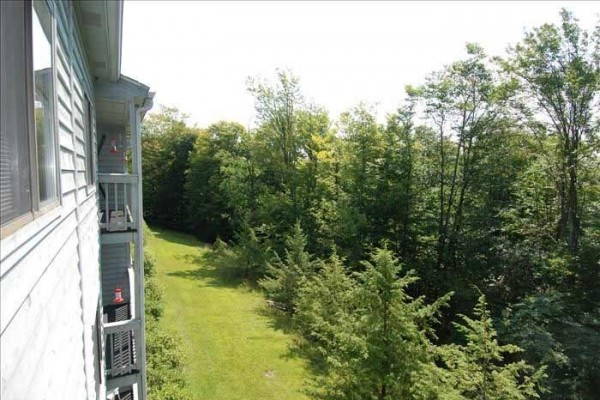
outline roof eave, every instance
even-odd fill
[[[118,81],[121,75],[121,66],[123,19],[123,0],[114,1],[88,1],[76,3],[78,22],[81,32],[86,54],[88,58],[92,74],[95,78],[114,82]]]
[[[123,1],[117,1],[113,2],[106,2],[107,6],[112,4],[113,11],[108,15],[109,27],[109,36],[112,32],[112,36],[109,44],[110,48],[110,57],[111,63],[109,71],[109,79],[112,81],[117,81],[121,76],[121,69],[123,26]],[[114,14],[114,19],[109,17]],[[110,21],[113,21],[112,27]]]

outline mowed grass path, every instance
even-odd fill
[[[165,327],[178,333],[183,338],[183,347],[187,360],[186,371],[192,392],[197,400],[265,400],[308,399],[302,392],[308,375],[306,364],[302,359],[290,356],[288,348],[292,338],[281,329],[277,329],[275,321],[265,312],[265,301],[262,295],[241,285],[221,279],[219,273],[209,265],[205,258],[208,249],[204,244],[187,235],[154,228],[150,228],[154,235],[147,239],[146,249],[156,258],[158,279],[164,290],[165,309],[163,323]]]

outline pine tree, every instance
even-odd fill
[[[464,335],[467,341],[465,345],[455,344],[439,346],[435,351],[438,360],[443,367],[431,363],[426,370],[423,380],[435,383],[428,388],[421,388],[421,399],[466,400],[523,400],[540,398],[541,380],[545,377],[545,367],[535,369],[524,361],[508,362],[523,350],[512,344],[498,344],[497,333],[493,325],[490,313],[487,307],[485,296],[481,295],[474,310],[474,319],[461,314],[462,323],[454,323],[458,331]]]
[[[415,399],[414,389],[418,372],[428,363],[431,332],[430,325],[436,317],[440,308],[448,302],[448,295],[427,306],[422,298],[412,298],[406,292],[406,288],[418,279],[410,273],[399,277],[401,266],[389,250],[376,250],[372,257],[373,263],[364,262],[365,271],[356,275],[356,281],[345,274],[341,262],[336,256],[326,264],[322,273],[303,289],[299,304],[299,316],[310,337],[316,340],[327,366],[327,374],[319,380],[316,397],[327,399]]]
[[[311,277],[305,280],[299,291],[297,302],[297,312],[295,318],[298,323],[300,332],[310,341],[314,343],[319,353],[327,355],[328,349],[340,347],[339,340],[342,332],[349,324],[352,313],[356,306],[356,283],[346,272],[342,259],[334,251],[328,260],[323,262],[322,268]]]
[[[410,272],[401,276],[401,264],[388,249],[380,249],[373,252],[372,263],[365,262],[365,271],[358,275],[360,286],[360,298],[361,306],[357,326],[359,334],[364,340],[366,353],[364,357],[352,360],[351,373],[354,377],[352,391],[362,391],[362,398],[385,399],[413,399],[414,395],[415,379],[419,376],[415,373],[429,362],[428,350],[433,333],[430,326],[435,321],[441,307],[447,304],[450,294],[446,295],[429,305],[425,304],[424,297],[413,298],[406,293],[407,288],[419,279]]]
[[[310,254],[306,251],[307,239],[303,232],[299,222],[294,225],[292,233],[286,237],[286,242],[285,257],[283,260],[276,254],[273,261],[267,265],[267,271],[268,277],[258,282],[266,291],[268,296],[275,301],[282,303],[292,310],[295,308],[300,285],[314,272],[315,266],[315,262],[311,260]]]

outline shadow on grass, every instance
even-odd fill
[[[265,305],[256,309],[255,312],[259,315],[269,318],[269,326],[273,329],[282,331],[284,333],[292,336],[292,342],[283,357],[289,359],[302,359],[306,361],[308,369],[311,375],[315,377],[320,376],[324,376],[326,372],[326,364],[322,354],[318,350],[316,344],[305,339],[299,334],[297,324],[293,317],[290,313],[274,308],[267,306],[265,301]]]
[[[259,290],[256,282],[239,276],[239,269],[232,267],[223,266],[212,251],[207,251],[200,254],[181,254],[174,257],[196,267],[168,273],[167,275],[201,282],[208,286],[223,288],[235,288],[244,287],[252,291]],[[266,300],[253,310],[256,315],[267,317],[270,328],[292,336],[292,342],[287,351],[281,357],[291,359],[301,359],[305,360],[309,372],[313,377],[324,376],[326,372],[326,364],[316,345],[302,337],[298,332],[296,324],[291,314],[268,306]],[[165,241],[187,246],[196,246],[208,249],[212,246],[196,239],[190,235],[152,227],[151,229],[155,237]]]
[[[167,275],[193,280],[202,281],[208,286],[219,287],[236,288],[244,284],[243,280],[237,277],[231,275],[214,265],[214,258],[211,252],[207,252],[200,255],[190,254],[184,254],[175,256],[176,259],[180,259],[197,267],[197,268],[191,270],[187,269],[168,273]]]
[[[153,227],[148,227],[152,233],[154,237],[158,238],[167,242],[172,243],[189,246],[196,246],[204,248],[209,248],[212,246],[210,244],[202,242],[192,235],[180,232],[165,229],[152,226]]]
[[[203,281],[204,285],[215,287],[240,288],[244,288],[249,291],[255,291],[260,289],[256,281],[240,276],[240,268],[223,266],[218,261],[218,257],[211,251],[207,251],[199,255],[197,254],[183,254],[175,255],[174,258],[185,262],[192,265],[197,266],[197,268],[192,270],[188,269],[168,273],[167,275],[179,277],[194,280]]]
[[[269,323],[269,327],[275,330],[279,330],[287,334],[293,334],[296,332],[295,327],[295,323],[293,319],[290,314],[284,311],[279,310],[275,308],[267,306],[267,300],[265,300],[263,304],[254,310],[256,314],[268,318]]]
[[[306,360],[308,369],[310,373],[313,377],[322,377],[326,375],[327,371],[326,361],[325,360],[322,353],[320,353],[315,343],[310,342],[299,336],[294,336],[294,341],[290,346],[287,353],[284,356],[288,358],[300,358]]]

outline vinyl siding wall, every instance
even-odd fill
[[[0,296],[1,396],[5,400],[70,398],[75,399],[94,399],[103,397],[97,353],[96,314],[100,300],[99,233],[97,215],[98,203],[95,187],[86,184],[87,157],[95,157],[86,150],[90,147],[84,136],[85,95],[94,102],[92,81],[82,47],[72,2],[48,1],[56,21],[55,83],[58,150],[57,156],[60,168],[61,205],[47,212],[1,241]],[[95,146],[95,123],[92,123],[92,150]]]
[[[122,243],[120,244],[103,245],[101,251],[102,273],[102,283],[103,289],[102,293],[103,301],[103,305],[108,305],[112,303],[114,288],[121,288],[123,298],[129,301],[131,298],[131,294],[129,278],[131,262],[131,258],[130,243]]]

